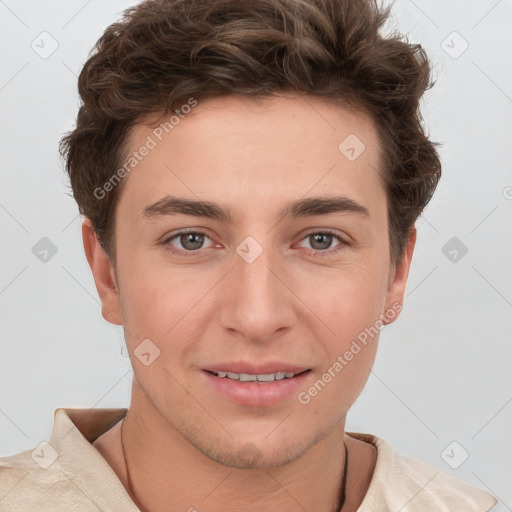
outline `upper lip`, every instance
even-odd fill
[[[257,364],[246,362],[231,362],[221,363],[209,366],[205,370],[217,373],[220,371],[230,372],[239,374],[258,375],[272,374],[280,372],[291,373],[300,373],[310,369],[310,368],[304,366],[292,364],[284,362],[277,362],[274,361],[270,362]]]

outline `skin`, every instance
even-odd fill
[[[299,403],[296,394],[266,408],[234,404],[206,383],[203,370],[207,365],[231,361],[285,361],[311,368],[302,390],[308,390],[366,328],[373,326],[380,316],[402,301],[415,240],[414,231],[398,266],[390,260],[386,197],[382,176],[379,141],[371,118],[310,97],[286,94],[266,100],[233,96],[202,101],[128,174],[116,209],[115,268],[100,246],[88,219],[83,224],[84,246],[102,304],[102,315],[111,323],[123,325],[134,372],[131,401],[124,427],[124,441],[133,487],[132,498],[144,511],[195,510],[214,512],[233,510],[333,512],[337,506],[344,463],[343,438],[350,452],[345,511],[355,511],[365,495],[376,463],[375,447],[345,435],[345,416],[367,381],[377,351],[377,335],[307,404]],[[143,209],[168,194],[194,200],[208,200],[230,208],[234,215],[232,223],[180,214],[143,219]],[[347,212],[283,219],[278,214],[289,202],[306,197],[342,195],[366,207],[369,215]],[[118,424],[93,442],[127,488]],[[187,252],[186,240],[171,237],[184,229],[206,234],[200,253],[189,256],[172,254],[168,247]],[[355,161],[349,161],[337,148],[349,134],[355,134],[367,147]],[[160,356],[146,367],[134,356],[134,349],[148,337],[160,349]],[[254,262],[246,263],[235,250],[248,235],[254,238],[264,250]],[[130,148],[140,148],[153,128],[138,123],[130,133]],[[328,228],[341,237],[322,244],[310,236]],[[259,456],[249,463],[238,451],[251,442]]]

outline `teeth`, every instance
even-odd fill
[[[267,382],[274,381],[275,379],[275,375],[273,374],[259,374],[261,375],[257,375],[257,380],[260,382]]]
[[[257,380],[257,376],[255,375],[250,375],[242,373],[239,376],[239,380],[245,382],[251,381],[255,381]]]
[[[244,382],[270,382],[276,380],[281,380],[294,377],[297,374],[293,372],[280,372],[269,374],[259,374],[255,375],[247,374],[243,373],[239,374],[231,372],[220,371],[214,372],[218,377],[227,378]]]

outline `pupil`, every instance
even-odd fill
[[[318,249],[327,249],[331,245],[332,239],[332,235],[326,234],[315,234],[317,235],[313,235],[314,241],[313,245],[312,243],[313,248]],[[315,247],[315,242],[320,242],[321,247]],[[323,238],[323,242],[322,244],[322,240]]]
[[[188,234],[182,235],[181,240],[183,247],[190,250],[200,249],[203,243],[204,236],[197,233],[190,233]]]

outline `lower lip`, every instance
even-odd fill
[[[308,378],[310,371],[303,372],[301,374],[291,378],[266,382],[243,382],[225,377],[219,377],[207,371],[202,371],[208,381],[218,393],[235,403],[243,405],[261,407],[274,405],[295,394],[304,386],[304,382]]]

